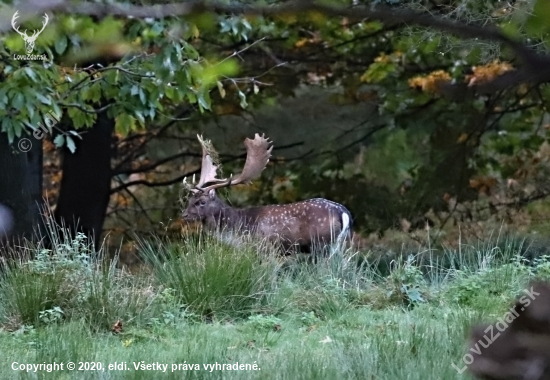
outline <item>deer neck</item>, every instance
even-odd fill
[[[228,230],[226,231],[247,230],[250,228],[250,218],[247,212],[247,209],[234,208],[224,203],[223,207],[215,214],[206,219],[206,225],[211,230]]]
[[[228,222],[230,222],[236,210],[231,207],[223,202],[221,202],[221,206],[219,210],[208,216],[205,220],[205,224],[208,229],[212,231],[220,229],[224,229],[228,227]]]

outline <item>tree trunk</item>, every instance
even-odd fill
[[[33,229],[37,232],[41,227],[42,221],[40,217],[44,202],[43,193],[43,144],[42,139],[36,139],[30,135],[28,139],[32,142],[32,148],[27,154],[27,169],[26,173],[27,177],[28,190],[31,198],[30,210]]]
[[[33,146],[26,152],[22,152],[17,144],[9,145],[7,133],[0,133],[0,203],[7,207],[13,219],[9,236],[14,239],[31,238],[33,232],[38,227],[39,213],[42,202],[42,141],[29,137],[21,147]]]
[[[96,250],[99,246],[101,233],[107,207],[109,202],[111,175],[111,166],[110,162],[112,154],[111,150],[112,134],[114,127],[114,120],[109,118],[105,111],[98,114],[96,124],[82,134],[82,140],[76,139],[76,153],[71,153],[67,148],[63,149],[62,177],[59,197],[55,213],[56,222],[62,222],[74,232],[79,231],[85,233],[95,244]]]

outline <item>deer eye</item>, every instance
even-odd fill
[[[200,206],[204,206],[206,203],[206,201],[204,200],[200,200],[199,202]]]

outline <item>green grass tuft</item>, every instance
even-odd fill
[[[257,246],[252,241],[243,243],[238,249],[208,237],[197,237],[193,239],[188,239],[178,244],[158,239],[141,243],[141,253],[158,284],[164,288],[173,290],[178,301],[193,313],[208,317],[230,317],[241,318],[249,315],[266,295],[274,281],[278,265],[275,260],[259,255]]]

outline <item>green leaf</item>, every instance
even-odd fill
[[[34,128],[33,129],[42,121],[40,113],[39,113],[37,109],[36,111],[33,115],[30,120],[30,128]]]
[[[50,98],[45,96],[38,92],[35,93],[35,94],[39,101],[44,104],[49,105],[51,104],[51,100]]]
[[[211,85],[217,82],[218,78],[221,76],[233,76],[237,74],[239,70],[239,65],[235,59],[228,59],[219,63],[208,66],[202,70],[197,70],[194,74],[201,79],[205,86],[209,87]]]
[[[368,83],[375,83],[380,82],[385,79],[388,75],[397,72],[397,65],[393,63],[389,62],[373,62],[369,67],[365,73],[361,76],[361,80]]]
[[[53,113],[59,120],[62,116],[63,115],[61,109],[57,103],[53,103],[52,105]]]
[[[55,136],[54,142],[55,146],[59,148],[63,146],[65,143],[65,136],[62,134]]]
[[[537,0],[534,6],[533,11],[526,24],[526,29],[528,33],[534,36],[539,36],[550,31],[550,1],[546,0]]]
[[[24,96],[22,92],[17,92],[12,102],[12,106],[17,110],[21,111],[24,105]]]
[[[204,12],[200,13],[193,13],[187,18],[196,25],[199,30],[209,31],[214,29],[217,23],[216,19],[215,19],[214,15],[209,12]]]
[[[1,88],[0,89],[0,108],[4,108],[7,104],[8,103],[8,99],[7,92],[8,88],[9,87],[5,86]]]
[[[245,94],[243,92],[239,91],[238,90],[238,95],[240,99],[240,105],[244,110],[248,105]]]
[[[1,132],[6,132],[11,129],[11,119],[4,117],[1,124],[2,125]]]
[[[122,113],[115,118],[115,128],[116,132],[123,134],[125,136],[132,130],[136,129],[136,119],[130,115],[126,114],[127,113]]]
[[[420,292],[416,289],[409,289],[404,285],[401,289],[403,293],[405,293],[411,302],[424,302],[424,300]]]
[[[181,99],[181,95],[178,90],[178,89],[172,86],[169,86],[165,88],[165,94],[167,97],[167,98],[171,100],[175,103],[179,102]]]
[[[13,128],[9,128],[8,130],[7,128],[8,140],[8,141],[10,144],[13,143],[14,139],[14,132]]]
[[[121,38],[120,33],[122,29],[123,24],[122,20],[115,19],[113,16],[109,16],[104,19],[96,30],[92,38],[94,41],[109,42],[113,42],[117,41]]]
[[[13,131],[16,137],[21,137],[23,127],[21,122],[17,122],[12,124],[13,127]]]
[[[62,54],[64,53],[67,47],[68,41],[66,36],[62,35],[60,35],[58,39],[55,42],[55,43],[54,47],[56,52],[61,55]]]
[[[511,21],[509,21],[500,26],[504,34],[508,36],[513,38],[517,38],[519,36],[520,32],[519,26],[515,22]]]
[[[138,110],[135,110],[134,113],[141,127],[145,125],[145,119],[143,115],[142,111]]]
[[[191,104],[193,104],[197,102],[197,98],[195,94],[193,92],[189,91],[190,92],[187,92],[186,96],[188,100]]]
[[[201,56],[200,55],[196,49],[190,44],[186,43],[183,44],[183,49],[186,57],[188,58],[186,59],[197,59]]]
[[[69,135],[65,136],[67,145],[67,148],[72,152],[70,153],[74,153],[76,149],[75,143],[71,136],[67,136]]]
[[[219,93],[222,99],[225,98],[226,92],[224,88],[222,83],[219,81],[217,81],[217,85]]]
[[[79,128],[85,125],[86,121],[86,114],[78,109],[73,107],[68,107],[68,112],[69,116],[73,122],[73,125],[77,128]]]
[[[139,91],[139,96],[140,100],[144,105],[147,104],[147,100],[144,92],[142,88],[140,86]]]
[[[209,99],[206,99],[208,94],[209,93],[199,93],[197,98],[200,106],[205,109],[210,110],[210,104]]]
[[[36,82],[37,80],[36,74],[35,74],[34,70],[29,67],[25,67],[24,70],[28,77],[32,80]]]
[[[100,101],[101,97],[101,86],[99,82],[95,82],[89,87],[88,94],[88,99],[93,102],[96,103]]]
[[[33,103],[31,102],[27,102],[25,106],[28,112],[28,115],[31,120],[34,116],[35,112],[35,107]]]

